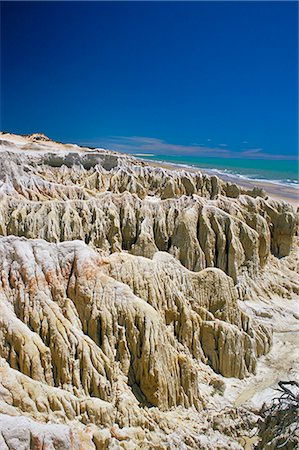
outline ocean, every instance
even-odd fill
[[[237,179],[263,181],[285,186],[291,186],[299,189],[299,170],[298,161],[294,160],[272,160],[252,159],[230,158],[205,157],[183,156],[155,155],[138,153],[134,155],[147,160],[152,160],[182,165],[187,167],[201,168],[220,176],[225,175],[233,177]]]

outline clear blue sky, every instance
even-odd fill
[[[297,36],[298,4],[294,2],[241,2],[230,2],[1,2],[1,95],[1,129],[19,133],[43,132],[54,139],[126,150],[131,149],[173,154],[204,154],[247,157],[264,156],[294,158],[297,154],[298,126],[298,79]]]

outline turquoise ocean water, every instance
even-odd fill
[[[183,156],[155,155],[143,155],[139,152],[136,156],[149,160],[161,161],[170,163],[183,165],[189,167],[206,169],[213,172],[219,176],[224,175],[233,176],[240,179],[245,179],[271,182],[280,185],[296,187],[299,189],[298,160],[274,160],[221,158],[205,157]]]

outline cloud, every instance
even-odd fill
[[[245,140],[241,143],[244,144],[248,144],[248,141]]]
[[[131,137],[125,136],[112,136],[108,139],[119,141],[120,140],[125,140],[123,141],[139,144],[147,144],[152,145],[159,144],[164,141],[157,138],[148,137],[136,136],[129,136]]]
[[[245,155],[245,154],[248,155],[253,155],[260,154],[261,151],[262,153],[263,148],[250,148],[252,149],[248,149],[242,150],[242,154]]]
[[[269,154],[264,152],[262,148],[258,148],[242,149],[238,151],[233,151],[228,148],[226,144],[221,144],[217,147],[207,146],[194,143],[186,145],[171,143],[158,138],[142,136],[111,136],[107,138],[99,138],[88,141],[82,141],[78,143],[87,146],[98,147],[102,147],[120,152],[133,154],[138,153],[152,153],[156,155],[188,156],[201,157],[199,156],[208,157],[237,158],[252,159],[275,159],[279,160],[286,159],[297,159],[291,155],[277,154]]]
[[[221,156],[225,157],[229,154],[229,150],[223,148],[219,148],[199,145],[194,143],[188,145],[176,144],[170,143],[164,140],[150,137],[134,136],[112,136],[107,139],[99,140],[97,144],[108,148],[124,152],[133,153],[137,152],[152,153],[163,155],[177,155],[184,156],[182,155],[205,156]],[[84,142],[84,145],[96,145],[96,139],[92,142]]]
[[[272,153],[272,154],[267,153],[263,151],[263,148],[252,148],[250,149],[242,149],[242,150],[238,155],[238,157],[250,159],[250,158],[255,159],[262,159],[281,160],[297,160],[297,158],[295,155],[277,154]]]

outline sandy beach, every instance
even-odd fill
[[[248,189],[251,189],[255,187],[262,188],[268,195],[274,199],[284,201],[289,203],[293,205],[295,209],[299,207],[299,191],[297,188],[290,186],[285,186],[272,183],[271,182],[241,179],[241,178],[231,175],[222,174],[221,176],[217,176],[221,179],[228,182],[234,183]],[[199,168],[198,169],[177,164],[173,164],[143,159],[141,160],[154,167],[162,167],[171,170],[186,170],[191,172],[195,172],[199,171],[208,175],[215,175],[215,174],[212,170]]]

